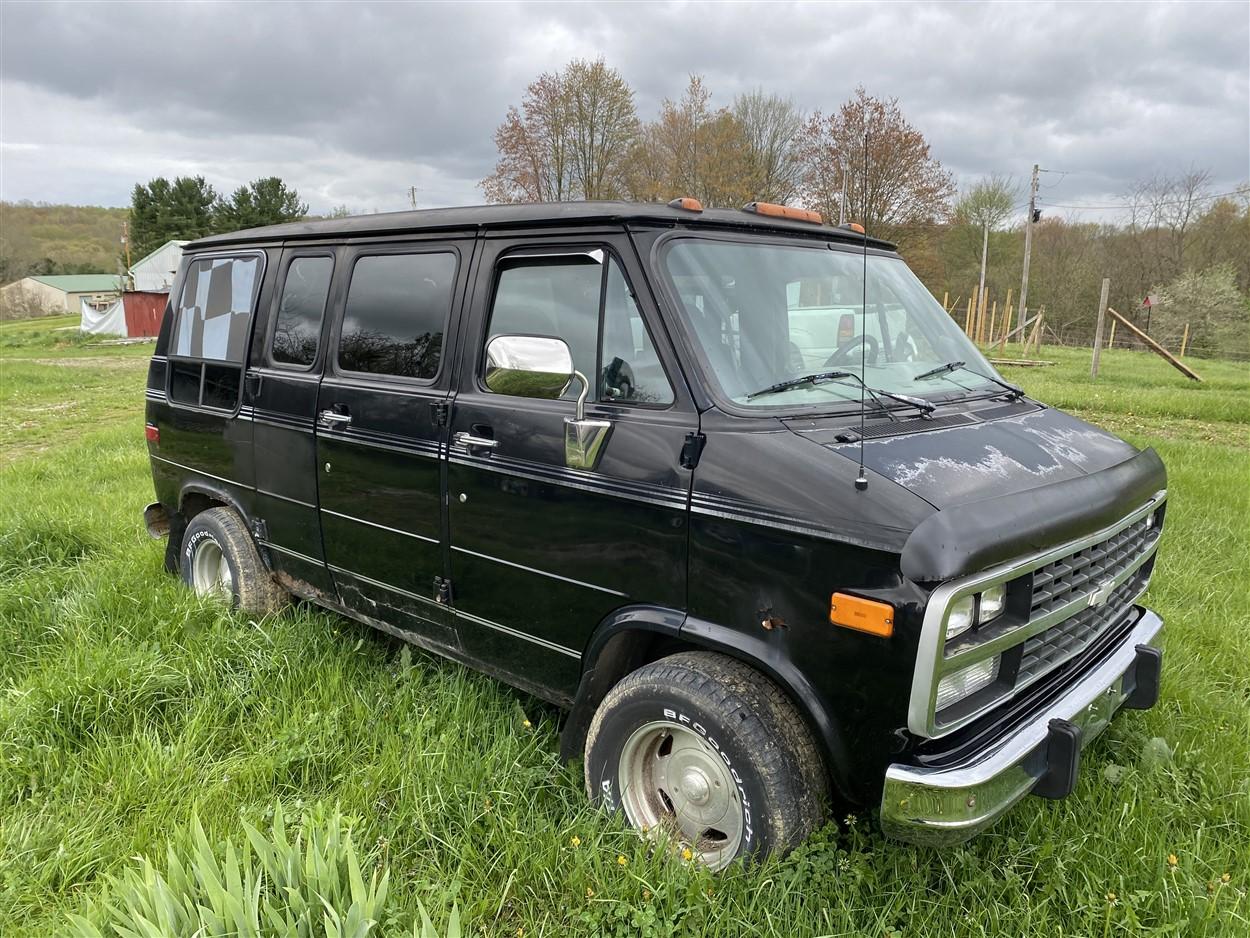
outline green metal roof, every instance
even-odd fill
[[[77,274],[70,275],[32,276],[31,279],[68,293],[97,293],[116,292],[121,290],[120,276],[110,274]]]

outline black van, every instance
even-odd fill
[[[741,211],[708,210],[689,198],[664,205],[581,203],[430,210],[291,224],[206,238],[187,246],[147,379],[147,432],[157,500],[144,514],[150,533],[170,536],[165,565],[200,593],[215,593],[256,614],[274,611],[294,595],[494,675],[570,711],[561,735],[564,756],[583,755],[589,796],[719,869],[738,856],[792,848],[837,805],[879,805],[883,830],[914,843],[947,844],[980,832],[1028,792],[1057,799],[1072,792],[1083,748],[1121,708],[1150,708],[1158,698],[1160,617],[1136,604],[1149,583],[1165,511],[1165,471],[1157,455],[1032,399],[1000,378],[888,244],[791,208],[754,202]]]

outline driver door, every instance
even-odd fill
[[[697,430],[698,418],[669,353],[651,339],[658,333],[654,308],[641,300],[631,284],[643,282],[626,239],[567,245],[503,240],[486,243],[452,409],[447,481],[452,609],[466,653],[503,669],[518,686],[538,685],[551,697],[570,697],[579,680],[582,650],[598,624],[616,609],[634,602],[682,608],[686,593],[687,510],[691,471],[680,466],[685,437]],[[588,379],[584,417],[608,424],[597,458],[578,468],[566,455],[566,419],[575,417],[580,381],[576,379],[559,399],[534,399],[521,386],[503,394],[486,387],[484,369],[486,344],[499,334],[555,337],[567,344],[575,368]]]

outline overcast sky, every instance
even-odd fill
[[[801,109],[834,110],[862,82],[872,95],[898,97],[905,114],[931,141],[934,154],[965,183],[990,172],[1026,179],[1034,161],[1055,172],[1043,176],[1042,205],[1101,205],[1123,193],[1135,178],[1198,167],[1212,170],[1214,191],[1230,190],[1250,177],[1250,3],[1212,3],[812,4],[346,4],[0,3],[0,198],[125,206],[134,183],[160,175],[203,174],[222,192],[260,176],[279,175],[296,187],[315,213],[343,203],[355,211],[406,209],[411,185],[422,208],[481,202],[477,183],[494,166],[493,130],[531,79],[576,57],[604,57],[634,87],[640,117],[652,117],[664,96],[678,97],[691,72],[702,74],[718,105],[755,86],[791,97]]]

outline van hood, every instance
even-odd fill
[[[919,583],[945,580],[1072,540],[1107,526],[1165,492],[1166,472],[1154,450],[1140,451],[1118,437],[1063,412],[1028,402],[1020,402],[924,420],[876,421],[864,427],[863,458],[866,469],[928,502],[936,511],[919,523],[907,538],[902,551],[902,573]],[[860,443],[844,441],[848,434],[845,420],[785,421],[794,432],[844,459],[859,462]]]
[[[905,488],[942,510],[1001,495],[1019,494],[1109,468],[1134,456],[1137,450],[1119,437],[1059,410],[1023,402],[928,419],[876,420],[866,426],[862,458],[867,469]],[[861,454],[859,442],[840,442],[849,435],[858,439],[858,426],[848,430],[845,419],[786,420],[790,430],[856,463]]]

